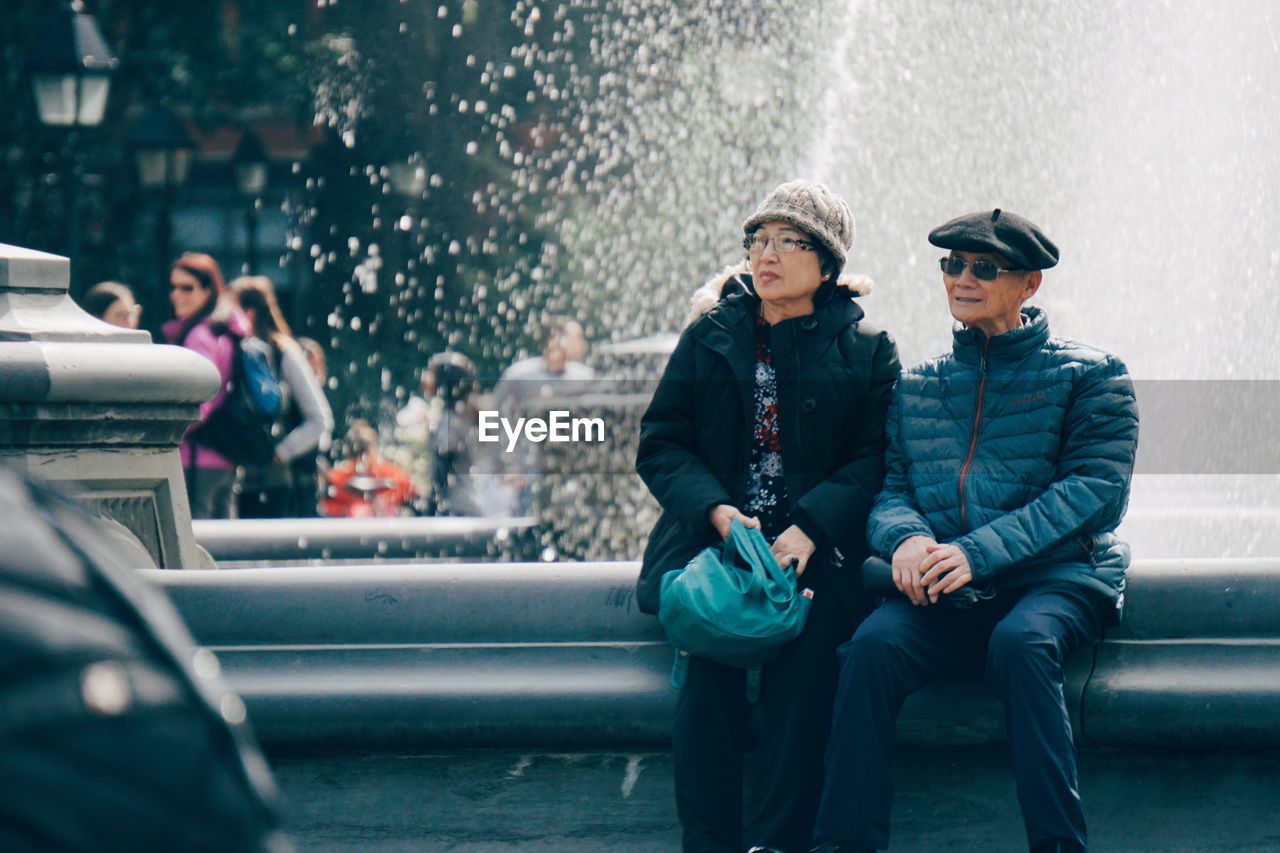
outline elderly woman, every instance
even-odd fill
[[[1051,337],[1045,312],[1023,304],[1040,288],[1043,270],[1056,264],[1059,251],[1037,226],[1016,215],[999,209],[961,216],[932,231],[929,240],[950,253],[941,259],[942,280],[955,327],[953,352],[907,371],[898,385],[890,415],[886,481],[871,513],[867,536],[873,551],[891,559],[897,594],[873,611],[841,651],[841,682],[827,758],[827,778],[816,834],[822,853],[881,850],[888,848],[891,792],[889,764],[895,717],[905,697],[939,674],[985,661],[986,681],[1001,698],[1028,842],[1033,853],[1084,851],[1087,845],[1070,724],[1063,691],[1063,657],[1097,638],[1121,605],[1129,549],[1113,535],[1126,507],[1137,442],[1138,422],[1132,383],[1123,364],[1112,355],[1082,343]],[[977,603],[957,608],[958,592],[977,589]]]
[[[866,289],[838,278],[853,240],[854,222],[846,203],[822,185],[797,180],[777,187],[744,224],[747,265],[715,277],[694,297],[699,313],[683,332],[642,422],[637,469],[663,510],[649,540],[638,585],[638,603],[644,612],[657,612],[661,574],[682,568],[697,552],[726,538],[734,518],[762,530],[780,564],[792,563],[815,594],[805,631],[763,670],[757,714],[746,700],[745,671],[694,657],[678,698],[673,737],[676,797],[686,853],[742,853],[743,849],[793,851],[807,849],[821,784],[821,764],[836,679],[836,649],[865,611],[854,571],[866,551],[862,532],[872,501],[882,483],[885,410],[899,370],[895,346],[888,334],[865,323],[855,298]],[[751,798],[743,808],[744,754],[753,743],[756,751],[745,770]]]

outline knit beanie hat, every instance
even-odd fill
[[[839,270],[845,266],[848,250],[854,242],[855,222],[847,203],[823,184],[801,179],[781,184],[768,195],[753,214],[743,224],[744,232],[750,233],[763,223],[774,221],[785,221],[812,235],[835,257]]]

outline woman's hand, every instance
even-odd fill
[[[953,544],[935,544],[927,547],[928,553],[921,564],[922,575],[920,581],[925,588],[930,602],[936,603],[940,594],[949,594],[971,582],[972,572],[967,556],[963,549]]]
[[[937,547],[937,542],[929,536],[917,535],[908,538],[901,543],[895,551],[892,558],[893,577],[895,586],[916,605],[927,605],[929,601],[922,580],[923,570],[922,565],[932,548]]]
[[[785,530],[775,541],[771,547],[771,552],[781,567],[785,568],[795,560],[795,568],[797,577],[803,574],[809,560],[816,550],[816,545],[798,526],[792,525]]]
[[[714,507],[709,514],[709,521],[724,540],[728,538],[733,520],[739,520],[745,527],[760,529],[760,521],[756,518],[747,516],[732,505],[722,504]]]

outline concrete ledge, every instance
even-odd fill
[[[1206,640],[1147,642],[1108,640],[1098,646],[1096,663],[1083,700],[1084,741],[1094,744],[1158,749],[1234,747],[1261,749],[1280,746],[1280,639]]]
[[[1272,558],[1240,558],[1236,559],[1179,559],[1140,561],[1131,568],[1127,576],[1125,622],[1114,635],[1138,639],[1217,637],[1263,637],[1280,635],[1280,560]]]
[[[666,641],[657,620],[639,613],[633,603],[637,565],[621,563],[475,563],[407,564],[378,563],[370,565],[150,572],[146,576],[160,583],[182,612],[199,641],[212,646],[379,646],[464,644],[533,645],[612,642],[630,644]]]
[[[665,643],[645,645],[447,646],[408,646],[384,648],[274,649],[214,649],[236,689],[247,701],[256,734],[272,747],[306,751],[339,748],[376,748],[517,747],[533,743],[552,749],[598,748],[667,743],[675,694],[666,683],[672,655]]]
[[[533,518],[426,517],[422,518],[196,520],[193,525],[196,540],[218,563],[255,562],[259,564],[284,561],[354,559],[395,559],[496,556],[524,550],[537,525]]]
[[[100,342],[64,341],[0,342],[0,362],[7,377],[3,398],[7,402],[122,404],[127,403],[185,403],[197,405],[212,397],[219,389],[219,376],[212,362],[192,350],[183,347],[137,342],[108,340]]]
[[[636,563],[466,563],[146,572],[169,593],[200,641],[217,651],[231,685],[243,695],[258,733],[268,745],[324,749],[335,744],[431,747],[525,746],[532,747],[666,745],[674,697],[667,680],[672,656],[656,619],[637,613],[633,597]],[[1132,622],[1068,661],[1067,698],[1081,743],[1148,747],[1280,745],[1280,629],[1265,619],[1265,604],[1280,586],[1280,563],[1219,560],[1193,564],[1169,560],[1133,566],[1129,594]],[[899,739],[913,745],[992,743],[1003,738],[1001,707],[980,682],[938,683],[910,698],[899,720]]]
[[[86,499],[95,511],[117,524],[116,532],[131,542],[134,560],[151,566],[192,567],[211,565],[192,540],[189,508],[177,446],[188,426],[199,417],[199,405],[214,395],[219,386],[219,373],[210,360],[184,347],[154,345],[148,332],[118,328],[90,316],[69,297],[69,259],[0,243],[0,457]]]
[[[26,452],[31,448],[89,453],[98,449],[175,448],[190,424],[200,416],[197,404],[131,403],[12,403],[0,401],[0,446],[5,453]]]

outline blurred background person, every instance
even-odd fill
[[[409,473],[412,481],[421,495],[428,495],[430,491],[430,467],[427,451],[428,438],[434,430],[440,419],[443,403],[437,396],[437,375],[433,362],[438,356],[433,356],[420,374],[418,392],[410,394],[404,405],[398,409],[390,419],[390,429],[394,440],[384,451],[385,457],[404,467]]]
[[[346,458],[326,472],[326,493],[321,503],[321,514],[328,517],[392,517],[411,514],[411,502],[417,495],[406,470],[380,457],[378,433],[367,420],[358,419],[352,423],[343,442]]]
[[[314,377],[322,388],[326,385],[328,377],[327,364],[327,358],[323,349],[320,344],[311,338],[298,336],[295,340],[304,352]]]
[[[564,315],[550,315],[543,320],[540,329],[540,354],[515,361],[501,375],[499,383],[511,383],[528,380],[533,382],[569,379],[592,379],[595,371],[584,363],[588,347],[584,330],[578,321]]]
[[[231,518],[236,471],[233,463],[212,448],[198,442],[198,432],[210,415],[223,401],[232,375],[236,336],[248,334],[248,322],[228,292],[219,264],[208,254],[191,252],[181,255],[169,271],[170,301],[174,315],[161,329],[167,342],[192,349],[213,362],[221,377],[220,387],[214,397],[200,405],[200,419],[188,429],[179,449],[184,470],[192,518]]]
[[[82,307],[90,314],[110,324],[129,329],[137,329],[140,321],[142,309],[135,299],[132,290],[125,284],[114,281],[104,281],[94,285],[87,290],[82,299]]]
[[[588,349],[588,341],[584,329],[578,321],[568,318],[562,318],[564,333],[563,338],[566,354],[569,361],[585,365],[585,361]],[[594,369],[588,368],[591,372],[594,376]]]
[[[517,418],[544,415],[544,402],[582,392],[585,383],[594,379],[595,371],[580,360],[586,353],[586,340],[581,325],[571,318],[554,315],[543,320],[540,338],[541,354],[515,362],[503,372],[493,390],[493,401],[501,416],[514,423]],[[533,512],[534,481],[539,469],[539,446],[531,442],[521,442],[509,453],[500,442],[492,445],[493,450],[488,461],[490,467],[503,473],[502,487],[489,490],[488,509],[490,515],[527,515]]]
[[[300,517],[313,517],[318,515],[318,505],[323,492],[324,474],[331,468],[330,450],[332,446],[332,426],[329,433],[322,436],[315,451],[311,455],[310,465],[301,456],[294,461],[293,504]],[[327,358],[323,348],[312,338],[299,336],[295,339],[304,352],[309,366],[318,386],[328,401],[326,389],[328,381]]]
[[[303,349],[293,337],[281,311],[270,279],[264,276],[246,276],[232,281],[231,291],[248,321],[250,334],[270,343],[277,372],[287,389],[287,400],[283,416],[274,429],[279,438],[272,462],[264,466],[243,466],[238,497],[238,513],[240,518],[280,518],[314,514],[314,488],[311,508],[294,505],[300,493],[294,489],[295,478],[314,485],[317,453],[322,444],[327,448],[333,428],[333,417],[330,407]]]
[[[482,515],[477,486],[474,452],[477,442],[476,374],[472,361],[461,353],[446,351],[432,356],[423,372],[420,384],[421,395],[413,395],[396,415],[395,432],[397,444],[423,498],[423,513],[430,515]]]

